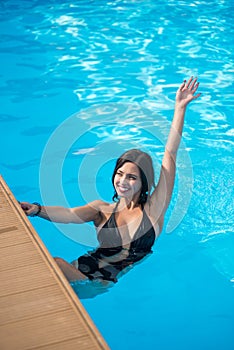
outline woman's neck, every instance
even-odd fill
[[[130,200],[126,198],[121,198],[118,205],[118,209],[121,210],[125,209],[130,210],[132,210],[140,206],[139,202],[138,204],[139,199],[138,197],[136,201],[136,199],[132,199]]]

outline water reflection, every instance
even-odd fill
[[[84,109],[78,116],[79,123],[86,121],[98,143],[79,146],[74,144],[69,159],[88,155],[95,156],[94,148],[104,142],[117,141],[121,149],[126,146],[125,137],[143,146],[153,154],[156,161],[162,156],[163,142],[159,144],[146,135],[141,133],[140,129],[155,127],[160,133],[160,141],[166,135],[173,111],[175,91],[180,81],[192,74],[200,76],[202,94],[201,99],[190,107],[185,122],[184,140],[186,144],[185,148],[191,157],[194,173],[194,187],[192,201],[181,230],[185,234],[193,228],[195,233],[204,245],[211,241],[215,244],[217,237],[225,237],[233,223],[233,129],[233,71],[234,67],[233,50],[234,28],[230,18],[233,8],[231,1],[178,1],[174,0],[144,1],[89,1],[81,0],[77,2],[47,0],[49,1],[15,1],[5,1],[0,4],[2,43],[0,47],[3,62],[2,69],[2,94],[4,98],[3,111],[0,117],[2,125],[20,120],[19,135],[31,137],[51,133],[58,123],[59,109],[68,103],[63,94],[65,90],[76,99],[76,110]],[[2,164],[3,168],[11,171],[24,170],[39,164],[39,156],[28,160],[19,159],[15,164],[8,155]],[[40,120],[35,107],[37,100],[40,105],[46,101],[51,101],[50,110],[45,113],[45,119],[53,114],[53,121],[50,127]],[[23,115],[27,107],[26,102],[33,104],[31,117],[18,117],[19,106]],[[57,162],[63,154],[59,149],[51,157],[48,162]],[[16,188],[16,193],[22,193],[33,190],[24,184]],[[52,97],[57,95],[61,100],[55,107]],[[86,110],[89,106],[95,106],[90,112]],[[148,111],[145,115],[139,106]],[[41,127],[35,127],[39,119]],[[178,167],[183,169],[183,161]],[[182,190],[189,191],[190,186]]]
[[[114,286],[114,282],[108,282],[96,280],[95,281],[85,280],[86,281],[81,281],[71,282],[71,285],[75,292],[81,300],[82,299],[88,299],[93,298],[99,295],[106,293]]]

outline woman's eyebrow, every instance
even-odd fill
[[[139,176],[137,174],[133,173],[127,173],[127,176],[132,177],[130,176],[137,178]]]
[[[127,173],[128,176],[133,176],[137,177],[139,175],[135,173]],[[122,174],[124,174],[124,172],[120,170],[116,171]]]

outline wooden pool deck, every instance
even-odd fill
[[[83,350],[99,349],[108,350],[108,346],[85,310],[78,298],[40,239],[38,235],[1,176],[0,177],[0,293],[0,350],[9,350],[39,349],[48,350],[72,350],[76,349]]]

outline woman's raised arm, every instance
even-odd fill
[[[174,115],[166,146],[161,168],[160,177],[157,185],[154,191],[151,196],[151,203],[153,207],[157,208],[158,218],[163,219],[170,202],[174,185],[175,178],[176,164],[176,157],[180,142],[183,129],[184,121],[185,114],[187,105],[192,101],[196,99],[201,95],[200,93],[195,95],[199,85],[196,78],[191,77],[188,82],[184,81],[179,88],[176,94],[176,99],[175,104]]]

